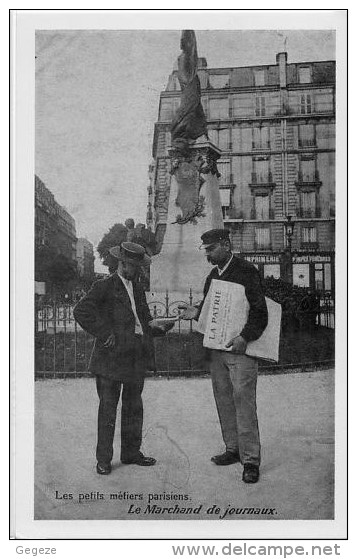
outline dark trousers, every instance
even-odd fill
[[[113,443],[118,403],[122,390],[121,427],[121,460],[130,460],[139,452],[142,440],[143,410],[142,398],[141,396],[144,384],[144,378],[139,378],[128,381],[114,381],[105,377],[97,376],[96,380],[97,392],[100,400],[98,414],[98,437],[96,455],[98,463],[103,464],[109,464],[113,456]]]

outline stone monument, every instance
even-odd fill
[[[218,181],[217,161],[221,152],[208,140],[206,120],[201,102],[200,82],[197,73],[197,49],[194,31],[184,30],[181,36],[181,46],[182,52],[178,59],[178,77],[181,88],[181,103],[174,117],[171,128],[171,147],[169,151],[171,163],[171,179],[166,230],[161,251],[158,255],[152,257],[149,300],[161,300],[168,290],[171,300],[187,300],[190,289],[197,300],[202,294],[204,280],[211,267],[207,262],[204,251],[199,249],[203,232],[213,228],[224,228]]]

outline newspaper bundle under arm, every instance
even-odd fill
[[[229,351],[233,349],[224,347],[232,338],[238,336],[243,329],[247,321],[249,312],[249,304],[245,294],[245,287],[239,284],[213,279],[201,311],[198,323],[197,330],[204,334],[203,345],[208,348]],[[279,350],[281,315],[281,305],[270,299],[265,297],[268,311],[268,325],[259,339],[247,343],[246,355],[276,362],[279,360]]]

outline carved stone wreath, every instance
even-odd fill
[[[193,149],[191,157],[185,157],[178,153],[172,150],[171,155],[171,165],[170,174],[174,176],[182,163],[193,163],[197,170],[199,183],[197,191],[197,200],[192,208],[184,213],[176,216],[176,220],[172,223],[182,224],[191,223],[196,224],[199,217],[205,217],[205,197],[200,194],[201,189],[206,180],[205,175],[210,173],[218,178],[220,177],[217,167],[217,157],[212,156],[211,151],[206,148],[201,149]]]

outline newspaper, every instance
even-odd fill
[[[233,348],[225,348],[226,344],[234,337],[239,335],[247,322],[249,311],[249,304],[245,294],[245,288],[240,284],[213,279],[203,306],[197,328],[204,336],[203,345],[208,348],[229,351]],[[246,355],[275,362],[279,362],[279,350],[281,315],[281,305],[266,297],[268,313],[268,324],[261,337],[247,344]]]

